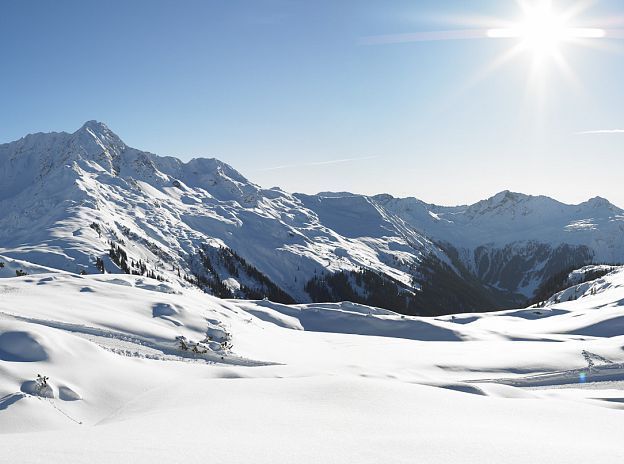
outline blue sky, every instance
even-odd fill
[[[380,35],[470,28],[469,17],[488,16],[516,20],[521,12],[515,1],[486,0],[462,1],[190,0],[74,1],[20,0],[0,3],[0,50],[4,62],[0,74],[0,142],[11,141],[33,131],[73,131],[88,119],[104,121],[131,146],[184,159],[206,155],[224,160],[260,185],[304,192],[343,190],[370,194],[384,192],[445,204],[473,202],[504,189],[550,195],[567,202],[579,202],[599,194],[624,207],[621,173],[624,133],[578,134],[585,131],[624,129],[624,91],[624,62],[618,40],[601,40],[614,50],[566,44],[562,51],[577,82],[574,86],[563,75],[553,74],[541,91],[528,83],[531,55],[525,52],[476,83],[474,77],[513,45],[507,40],[488,39],[398,43],[369,45],[362,38]],[[608,20],[611,26],[624,16],[624,7],[613,0],[598,1],[576,19],[591,26]]]

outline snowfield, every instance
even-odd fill
[[[0,279],[0,461],[15,463],[134,463],[214,461],[236,463],[402,463],[577,463],[585,462],[620,463],[624,458],[624,297],[624,268],[618,268],[603,278],[568,289],[542,307],[492,313],[426,318],[409,317],[353,303],[284,305],[263,301],[221,300],[191,288],[138,276],[105,274],[88,277],[31,267],[32,275]],[[49,379],[37,383],[37,374]],[[27,268],[28,262],[10,264]]]

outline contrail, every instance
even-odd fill
[[[598,130],[586,131],[578,132],[578,135],[584,135],[605,134],[624,134],[624,130],[622,129],[610,129],[606,130]]]
[[[338,164],[370,160],[379,158],[379,156],[369,156],[367,157],[338,159],[332,160],[313,162],[294,164],[274,166],[272,167],[259,169],[256,171],[268,171],[302,167],[319,166]]]
[[[454,40],[479,39],[483,39],[488,38],[488,30],[482,29],[468,29],[464,30],[433,31],[382,35],[363,37],[359,42],[364,45],[392,44],[399,43],[422,42]]]
[[[378,45],[420,42],[450,41],[457,40],[486,39],[509,39],[518,38],[519,34],[518,30],[513,28],[492,28],[488,29],[468,29],[418,32],[410,33],[380,35],[363,37],[358,42],[363,45]],[[624,29],[578,28],[570,28],[568,33],[575,38],[582,39],[624,39]]]

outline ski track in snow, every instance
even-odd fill
[[[244,366],[260,366],[272,364],[242,358],[228,354],[206,353],[198,354],[182,351],[173,347],[171,343],[158,342],[136,335],[131,335],[113,331],[81,325],[48,320],[43,320],[21,316],[0,311],[0,319],[6,318],[44,326],[65,331],[95,343],[103,348],[120,355],[166,361],[197,361]]]
[[[557,371],[528,376],[513,378],[493,379],[473,380],[469,383],[497,383],[516,387],[529,388],[560,388],[566,386],[573,386],[576,388],[595,388],[602,383],[606,386],[607,383],[622,383],[624,386],[624,364],[614,364],[610,365],[581,369],[577,369],[562,371]]]

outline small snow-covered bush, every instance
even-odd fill
[[[178,348],[183,351],[187,351],[190,349],[189,348],[186,337],[182,336],[179,336],[175,338],[178,343]]]
[[[208,353],[208,348],[204,345],[201,343],[193,343],[192,352],[198,354],[204,354]]]
[[[176,337],[177,345],[178,349],[182,351],[190,351],[196,354],[205,354],[207,353],[212,349],[206,345],[205,341],[197,342],[190,340],[183,336]]]
[[[100,224],[96,222],[92,222],[89,227],[98,233],[98,237],[102,235],[102,232]]]
[[[36,389],[39,393],[40,392],[44,391],[48,386],[48,382],[49,378],[48,376],[42,376],[39,374],[37,374],[37,377],[35,381]]]

